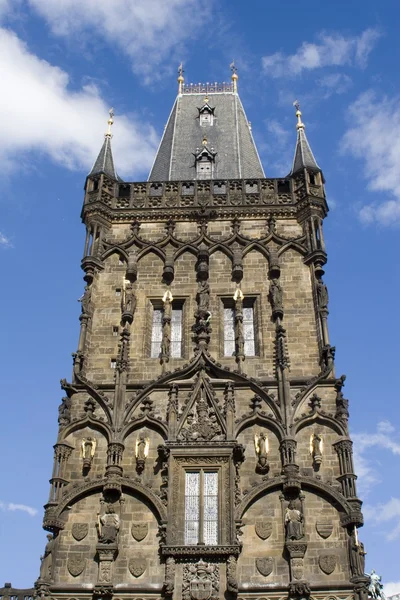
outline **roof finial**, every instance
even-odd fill
[[[112,137],[111,129],[114,122],[113,119],[114,113],[114,109],[112,108],[110,108],[109,112],[108,127],[107,131],[105,135],[110,138]]]
[[[208,142],[207,137],[205,134],[203,137],[202,144],[203,146],[207,146]]]
[[[232,76],[231,77],[233,84],[233,89],[234,93],[237,93],[237,79],[238,81],[237,67],[235,66],[234,59],[230,65],[230,68],[232,72]]]
[[[302,114],[300,110],[300,105],[298,100],[293,101],[293,105],[296,109],[296,116],[298,120],[296,127],[299,131],[299,129],[304,129],[305,127],[304,123],[302,122],[301,117]]]
[[[184,74],[183,66],[182,62],[181,62],[178,68],[178,79],[177,77],[178,85],[178,94],[181,95],[183,90],[183,85],[184,81],[183,72]]]

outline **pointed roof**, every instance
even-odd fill
[[[322,172],[317,163],[310,146],[305,133],[305,126],[301,119],[301,113],[297,100],[295,104],[296,110],[296,115],[298,119],[297,128],[298,133],[292,169],[290,175],[292,175],[299,171],[303,170],[305,168],[314,171]]]
[[[114,113],[112,108],[109,112],[110,115],[108,121],[108,129],[102,147],[96,160],[89,174],[89,176],[95,175],[103,173],[116,181],[123,181],[118,175],[115,168],[113,158],[111,144],[111,140],[112,136],[111,131],[111,127],[113,123],[113,117]]]
[[[149,177],[149,181],[182,180],[196,179],[196,167],[193,163],[193,151],[198,145],[198,141],[206,134],[208,144],[216,154],[213,179],[264,178],[264,173],[247,118],[237,91],[237,76],[231,83],[199,84],[187,84],[179,80],[178,94],[170,115]],[[205,93],[213,113],[213,124],[200,125],[199,108],[203,103]]]

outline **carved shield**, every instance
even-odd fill
[[[302,579],[303,575],[303,558],[292,558],[291,561],[291,569],[293,577],[293,578],[297,580]]]
[[[130,573],[135,577],[140,577],[145,571],[147,566],[146,561],[146,560],[139,558],[131,558],[128,565]]]
[[[75,554],[77,555],[70,556],[67,561],[67,567],[69,572],[72,576],[76,577],[81,574],[84,570],[86,561],[82,554]]]
[[[89,530],[89,526],[88,523],[74,523],[72,526],[72,536],[73,536],[75,540],[80,541],[84,539],[87,535]]]
[[[272,573],[274,565],[274,561],[272,557],[264,557],[262,558],[257,558],[256,561],[256,567],[260,574],[266,577],[268,576]]]
[[[263,520],[261,521],[257,521],[255,525],[255,530],[257,535],[263,540],[265,540],[269,538],[272,532],[272,522],[270,521]]]
[[[318,533],[321,537],[325,539],[329,538],[332,533],[333,529],[333,523],[329,521],[326,520],[316,521],[316,529]]]
[[[201,578],[194,578],[190,583],[190,593],[193,600],[207,600],[211,597],[212,591],[212,581],[208,579]]]
[[[319,558],[319,565],[322,571],[327,574],[331,574],[334,570],[336,565],[337,560],[337,556],[335,555],[321,555]]]
[[[140,522],[135,522],[132,524],[131,531],[132,535],[135,540],[139,542],[146,538],[146,537],[148,533],[148,523],[143,522],[139,523]]]

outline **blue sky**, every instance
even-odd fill
[[[0,98],[1,132],[0,255],[3,281],[1,354],[3,399],[0,510],[0,579],[21,587],[31,585],[39,573],[39,557],[45,546],[45,533],[41,530],[42,506],[47,500],[57,426],[57,407],[62,396],[58,380],[71,374],[71,353],[77,348],[79,299],[84,289],[80,264],[85,236],[80,217],[84,180],[102,144],[109,106],[115,109],[113,148],[118,172],[127,180],[145,180],[176,93],[176,68],[182,59],[187,83],[229,80],[229,64],[234,58],[239,72],[239,89],[267,176],[285,176],[289,170],[296,136],[293,102],[298,97],[312,148],[326,178],[330,213],[324,224],[329,256],[325,278],[330,290],[330,335],[336,347],[337,374],[347,373],[345,395],[350,399],[351,423],[366,524],[359,534],[367,549],[367,567],[383,575],[387,594],[400,592],[398,549],[400,534],[400,426],[397,379],[399,342],[400,108],[399,42],[400,14],[398,1],[293,1],[175,0],[0,0]]]

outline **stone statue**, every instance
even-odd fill
[[[210,287],[207,281],[204,280],[199,282],[197,297],[199,311],[205,312],[209,312],[210,289]]]
[[[279,283],[279,279],[273,278],[270,285],[269,292],[269,297],[273,311],[283,311],[283,303],[282,305],[283,297],[282,288]]]
[[[319,309],[327,309],[329,300],[327,288],[322,279],[318,279],[317,284],[317,295],[318,305]]]
[[[41,581],[50,581],[52,578],[52,552],[54,548],[55,542],[55,538],[50,533],[46,536],[48,541],[45,548],[44,554],[41,558],[40,577]]]
[[[322,459],[323,443],[322,437],[319,433],[315,433],[311,435],[310,446],[310,452],[312,456],[314,464],[318,466],[322,463]]]
[[[236,320],[236,333],[235,338],[236,348],[236,352],[238,356],[244,356],[244,330],[242,317]]]
[[[369,593],[373,600],[386,600],[386,597],[383,591],[383,585],[381,582],[381,577],[376,573],[374,568],[369,575],[370,579],[370,583],[368,589]]]
[[[147,458],[149,450],[149,438],[145,438],[143,434],[141,434],[136,441],[135,451],[136,463],[136,468],[139,474],[144,470],[146,458]]]
[[[112,506],[108,506],[105,513],[99,518],[97,525],[99,542],[103,544],[113,544],[117,543],[118,534],[120,527],[120,517],[116,514],[114,509]]]
[[[162,337],[161,348],[161,356],[165,358],[168,358],[170,354],[171,334],[170,335],[171,326],[169,321],[165,321],[163,327]]]
[[[353,531],[349,539],[350,557],[350,561],[351,571],[353,576],[365,576],[365,558],[366,554],[363,543],[359,542],[358,537],[356,531]]]
[[[96,440],[91,437],[88,437],[82,440],[81,451],[81,455],[83,459],[83,469],[85,470],[90,469],[93,457],[95,453],[96,444]]]
[[[175,559],[172,557],[167,557],[165,565],[165,577],[163,589],[166,596],[172,596],[174,591],[175,583]]]
[[[304,538],[304,518],[300,510],[296,509],[294,501],[290,501],[288,506],[285,512],[285,518],[286,540],[298,540]]]
[[[268,458],[269,446],[268,439],[265,432],[261,432],[258,436],[257,433],[254,438],[255,448],[258,459],[258,467],[264,471],[268,469]]]
[[[84,293],[82,296],[79,300],[81,303],[81,308],[82,314],[89,315],[90,315],[91,301],[91,294],[92,296],[91,287],[89,286],[85,286]]]
[[[71,410],[70,412],[72,401],[71,403],[71,399],[67,397],[63,397],[58,409],[58,421],[59,425],[64,426],[69,424],[71,420]]]
[[[136,307],[137,302],[135,293],[131,284],[127,284],[125,291],[123,304],[122,308],[122,312],[126,312],[134,314]]]

